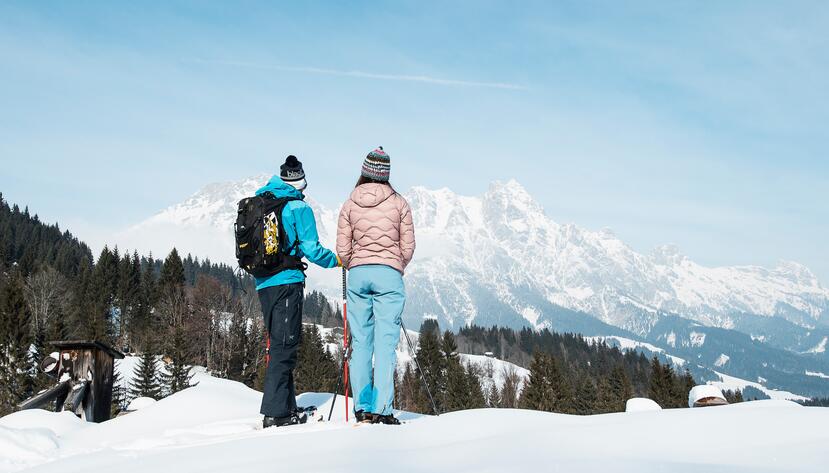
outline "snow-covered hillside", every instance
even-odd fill
[[[261,394],[235,382],[205,377],[197,385],[132,413],[100,424],[84,424],[69,414],[27,410],[0,419],[0,472],[141,472],[230,472],[245,471],[384,472],[392,471],[425,472],[449,471],[461,472],[611,471],[616,473],[662,471],[698,473],[702,471],[731,472],[767,471],[808,472],[825,471],[827,456],[829,408],[806,408],[784,401],[759,401],[731,406],[600,415],[584,417],[509,409],[486,409],[455,412],[438,417],[401,414],[406,423],[401,426],[367,425],[356,428],[344,421],[341,401],[335,409],[334,421],[263,430],[258,412]],[[331,394],[301,394],[300,404],[317,404],[326,413]]]
[[[677,371],[694,366],[683,358],[672,355],[667,351],[652,344],[617,336],[596,336],[584,338],[589,344],[604,343],[612,347],[617,347],[623,351],[640,351],[649,356],[660,355],[672,363]],[[719,371],[712,371],[716,378],[705,382],[724,390],[741,391],[748,387],[752,387],[764,394],[770,399],[799,401],[808,400],[809,397],[788,391],[770,388],[763,383],[749,381],[738,377],[725,374]],[[728,355],[722,354],[713,365],[719,369],[723,369],[729,361]],[[829,376],[824,376],[820,373],[805,372],[805,375],[829,379]],[[697,368],[703,367],[697,364]]]
[[[572,224],[559,224],[546,216],[543,209],[518,182],[493,183],[482,197],[460,196],[448,189],[412,188],[406,195],[412,207],[419,242],[416,256],[406,276],[410,296],[406,319],[416,323],[424,315],[436,316],[444,328],[457,327],[470,322],[516,326],[528,323],[536,327],[556,327],[555,311],[560,307],[586,312],[610,324],[643,335],[654,324],[659,311],[674,313],[707,325],[732,328],[734,313],[780,316],[803,326],[813,326],[829,308],[829,292],[805,266],[786,261],[771,269],[754,266],[708,268],[693,262],[672,246],[659,247],[649,254],[639,254],[608,230],[591,231]],[[120,246],[139,249],[161,256],[173,246],[202,257],[233,263],[232,229],[236,202],[259,187],[267,179],[266,175],[241,181],[209,185],[186,200],[117,235]],[[321,239],[331,247],[335,234],[336,212],[309,199],[316,212]],[[338,277],[335,271],[313,270],[310,285],[336,296]]]
[[[763,393],[771,399],[778,400],[804,401],[810,398],[786,391],[778,390],[768,388],[759,383],[749,381],[718,372],[715,373],[720,377],[720,381],[711,381],[707,383],[725,390],[743,390],[747,387],[755,388]]]
[[[642,350],[651,354],[662,354],[675,365],[679,368],[683,367],[686,363],[685,359],[668,354],[662,349],[646,342],[642,342],[618,336],[594,336],[592,337],[585,337],[586,341],[591,344],[604,343],[612,347],[617,347],[621,350],[625,351],[632,350]]]

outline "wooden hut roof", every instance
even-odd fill
[[[60,349],[95,348],[106,352],[116,359],[122,359],[126,356],[121,352],[107,344],[99,341],[77,340],[71,340],[67,341],[57,341],[51,342],[52,345]]]

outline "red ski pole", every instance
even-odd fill
[[[346,273],[345,266],[343,266],[343,350],[348,354],[348,309],[346,309],[347,302],[346,291]],[[343,376],[345,379],[345,421],[348,422],[348,389],[351,384],[348,378],[348,357],[346,357],[344,363],[343,372]]]
[[[343,290],[342,294],[343,314],[343,328],[344,332],[343,337],[343,348],[346,354],[348,353],[349,342],[348,335],[347,308],[347,272],[345,266],[342,269],[342,286]],[[344,367],[343,372],[345,387],[344,393],[345,401],[345,419],[347,423],[349,419],[349,403],[348,399],[349,395],[349,385],[350,387],[349,373],[348,356],[346,356],[344,360]]]

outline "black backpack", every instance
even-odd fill
[[[269,192],[243,199],[238,203],[237,219],[235,225],[236,257],[240,268],[255,277],[268,277],[289,269],[306,270],[307,266],[299,256],[292,255],[299,243],[299,237],[290,248],[285,248],[286,236],[282,221],[282,212],[288,202],[299,199],[295,197],[277,198]]]

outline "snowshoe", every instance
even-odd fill
[[[359,423],[372,423],[373,421],[374,415],[370,413],[367,413],[363,410],[359,410],[354,413],[356,421]]]
[[[402,423],[391,414],[388,415],[370,414],[372,417],[371,423],[376,424],[396,425],[400,425]]]
[[[265,416],[263,419],[263,429],[271,427],[279,427],[302,424],[306,423],[308,419],[308,414],[302,410],[285,417],[275,417]]]

